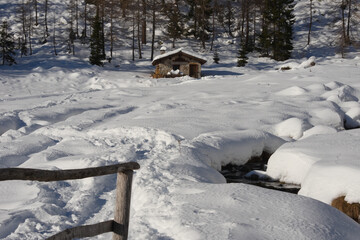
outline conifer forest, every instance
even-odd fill
[[[314,29],[314,25],[324,14],[316,6],[320,4],[322,0],[200,0],[68,0],[61,2],[46,0],[21,0],[2,3],[1,50],[2,64],[10,65],[16,63],[16,58],[33,55],[33,47],[46,44],[52,48],[51,54],[56,55],[60,50],[76,56],[77,52],[75,45],[90,49],[88,60],[91,64],[101,66],[106,62],[110,62],[114,58],[113,53],[120,49],[131,49],[132,61],[143,58],[144,51],[148,51],[152,61],[157,48],[164,42],[170,42],[172,47],[176,49],[178,41],[189,40],[196,44],[200,50],[213,52],[215,58],[223,45],[216,40],[220,37],[225,37],[236,40],[238,52],[237,57],[238,66],[245,66],[248,53],[255,52],[264,57],[269,57],[280,62],[290,58],[293,50],[293,35],[297,30],[294,26],[297,20],[294,14],[294,7],[299,2],[305,2],[308,13],[306,20],[302,25],[302,36],[307,38],[307,45],[311,45],[312,33]],[[360,0],[334,0],[331,6],[330,15],[325,23],[334,30],[333,34],[336,35],[336,46],[339,52],[343,53],[348,47],[357,47],[359,40]],[[63,10],[61,16],[54,10],[63,4]]]

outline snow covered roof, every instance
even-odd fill
[[[156,56],[152,62],[152,65],[157,65],[160,60],[174,55],[179,53],[195,59],[202,64],[206,63],[207,61],[207,59],[193,52],[188,51],[181,48]]]

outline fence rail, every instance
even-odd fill
[[[80,226],[67,229],[46,239],[49,240],[66,240],[76,238],[80,238],[91,237],[108,232],[113,232],[113,240],[126,240],[128,236],[128,231],[130,211],[131,190],[132,184],[133,170],[139,169],[140,165],[135,162],[130,162],[107,166],[81,169],[59,170],[47,170],[23,168],[8,168],[0,169],[0,181],[13,180],[28,180],[46,182],[54,181],[71,180],[93,177],[117,173],[116,192],[116,200],[114,216],[114,220],[107,221],[90,225]]]
[[[112,220],[111,220],[99,223],[90,225],[80,226],[68,229],[67,229],[48,238],[45,240],[64,240],[78,238],[93,237],[98,235],[101,234],[109,232],[113,232],[114,227],[112,226],[116,223]]]
[[[109,166],[105,166],[89,168],[81,169],[57,170],[46,170],[26,168],[8,168],[0,169],[0,181],[11,180],[28,180],[45,182],[56,181],[70,180],[86,178],[118,173],[116,172],[125,170],[129,169],[134,170],[141,168],[139,164],[135,162],[128,162]]]

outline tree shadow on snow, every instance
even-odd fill
[[[225,70],[207,69],[209,70],[202,70],[202,76],[212,76],[216,75],[229,76],[236,76],[243,75],[242,73],[236,72]]]

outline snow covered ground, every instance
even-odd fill
[[[307,47],[308,5],[307,1],[297,1],[293,57],[298,59],[279,63],[269,59],[251,56],[245,68],[236,68],[237,39],[221,36],[214,43],[219,45],[220,65],[212,64],[212,52],[203,52],[209,61],[203,68],[204,77],[197,79],[186,77],[171,79],[153,79],[149,76],[154,69],[149,60],[150,45],[144,46],[144,60],[129,62],[131,52],[125,36],[120,42],[121,47],[115,51],[112,63],[100,68],[88,65],[89,50],[81,45],[76,45],[76,57],[65,54],[66,46],[59,46],[59,56],[53,56],[51,42],[44,45],[34,44],[34,56],[17,59],[18,65],[0,67],[0,168],[21,167],[48,169],[68,169],[101,166],[136,160],[142,167],[134,174],[129,239],[180,240],[214,239],[255,240],[273,239],[294,240],[304,239],[343,240],[360,239],[360,225],[328,204],[337,197],[343,194],[348,202],[360,202],[359,130],[345,130],[360,127],[360,57],[358,52],[346,53],[346,60],[335,55],[337,33],[333,23],[333,0],[314,1],[314,28],[311,45]],[[18,181],[0,181],[0,239],[43,239],[71,227],[113,219],[116,175],[110,175],[88,179],[46,183]],[[266,174],[275,179],[301,184],[299,196],[242,184],[228,184],[218,171],[225,163],[244,164],[251,156],[259,156],[264,152],[273,153]],[[61,1],[53,0],[50,18],[56,19],[57,35],[68,28],[64,6]],[[2,17],[15,22],[16,15],[12,14],[16,1],[0,0]],[[197,51],[199,46],[188,40],[178,40],[177,46]],[[112,234],[103,234],[94,239],[110,239]],[[171,49],[171,42],[164,41],[164,45]],[[289,71],[281,71],[282,67],[291,67]],[[62,15],[58,18],[53,18],[53,14]]]
[[[342,213],[326,204],[339,194],[347,194],[350,201],[360,201],[358,151],[359,130],[344,131],[360,125],[360,58],[355,56],[345,59],[335,57],[312,59],[317,65],[309,67],[309,59],[293,60],[281,64],[261,58],[255,59],[245,68],[229,67],[228,63],[204,66],[204,78],[150,79],[150,61],[125,64],[120,68],[97,68],[65,55],[50,60],[0,68],[0,167],[23,167],[47,169],[63,169],[92,167],[130,161],[137,161],[142,166],[134,175],[130,230],[130,239],[335,239],[357,239],[360,234],[360,226]],[[80,180],[46,183],[15,181],[0,182],[0,239],[42,239],[70,227],[113,219],[115,175]],[[274,177],[302,184],[301,196],[278,192],[241,184],[226,184],[224,178],[217,170],[226,163],[242,164],[251,156],[259,156],[264,151],[274,154],[269,164],[268,174]],[[286,71],[277,70],[284,65],[292,65],[292,70]],[[96,237],[100,239],[109,239],[111,233]],[[326,189],[326,195],[319,193],[318,188]],[[330,181],[332,176],[336,176],[336,181]]]

